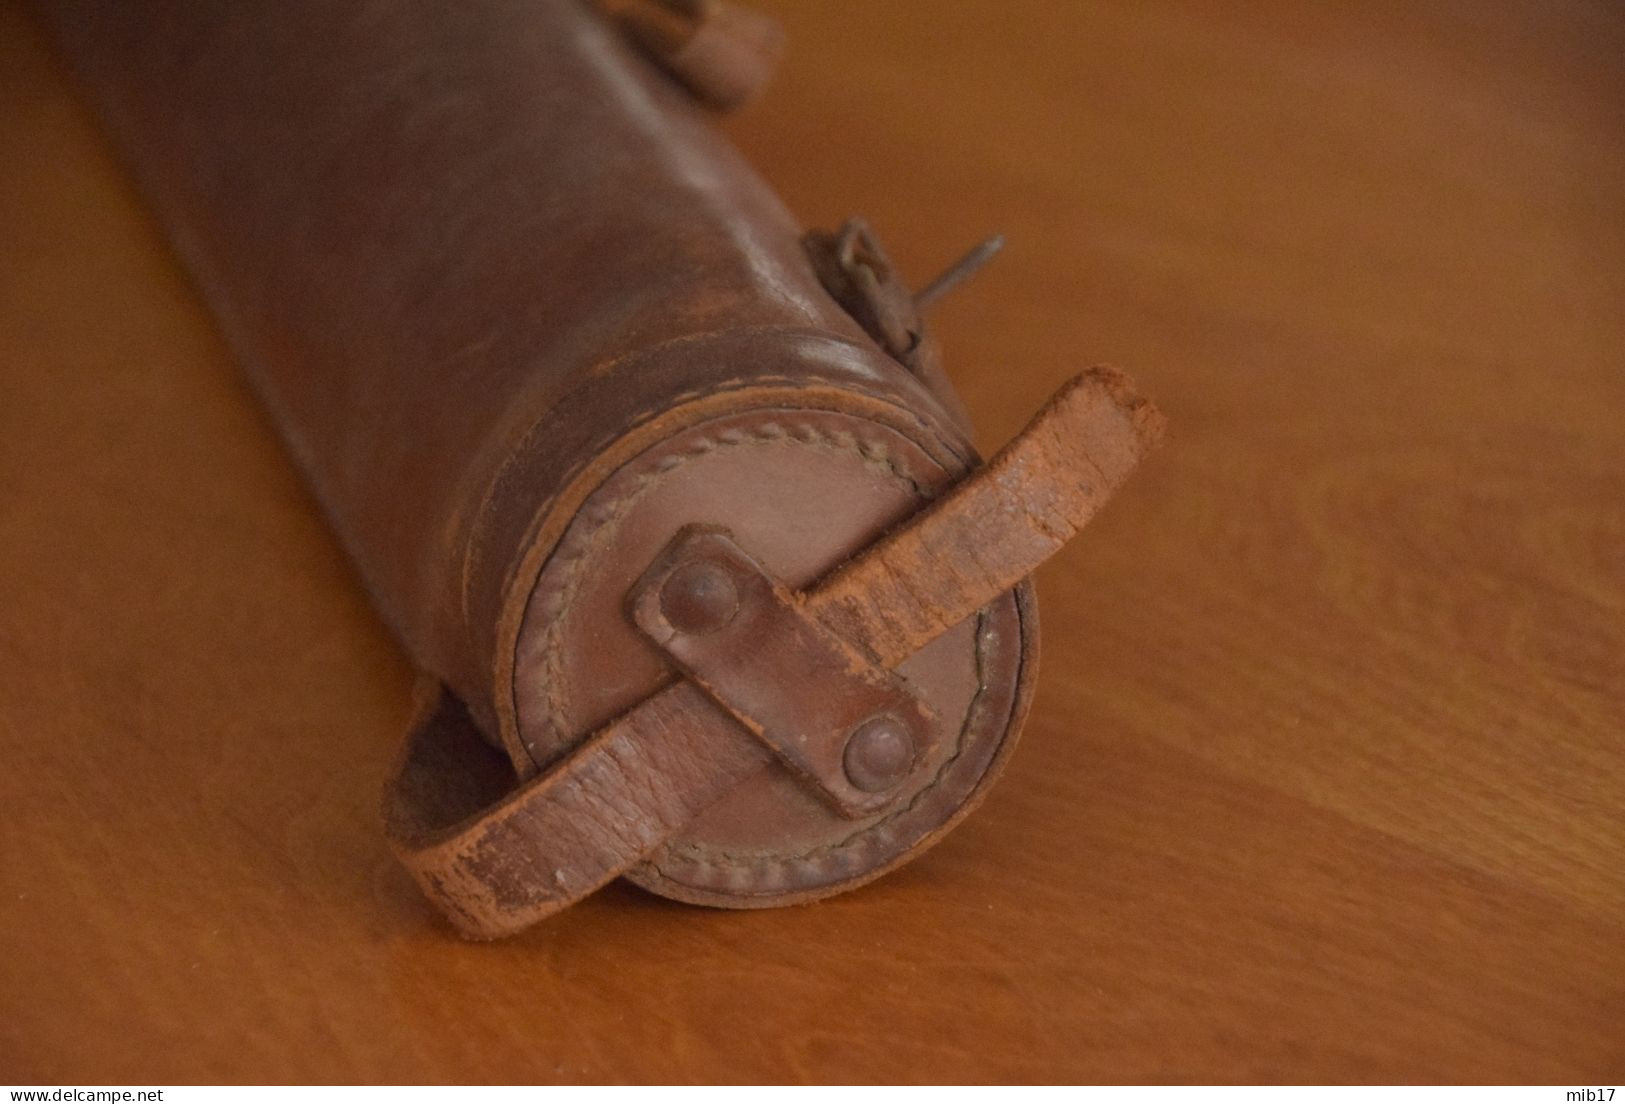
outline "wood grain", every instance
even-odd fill
[[[951,371],[995,446],[1069,373],[1096,359],[1124,363],[1170,415],[1172,438],[1082,539],[1041,573],[1046,667],[1023,748],[984,808],[927,858],[868,889],[812,907],[764,913],[707,912],[615,887],[519,940],[466,946],[433,917],[382,845],[377,793],[408,710],[410,677],[235,374],[229,354],[37,32],[15,6],[0,12],[0,1079],[51,1083],[223,1080],[1526,1080],[1575,1083],[1625,1080],[1625,14],[1607,3],[1052,4],[1031,0],[777,0],[793,47],[776,87],[728,130],[804,219],[827,226],[862,211],[917,280],[993,228],[1011,236],[1005,257],[936,311]]]

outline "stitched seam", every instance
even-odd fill
[[[565,712],[562,641],[558,623],[573,604],[586,575],[586,567],[603,547],[614,528],[655,484],[693,459],[736,446],[775,443],[788,438],[833,452],[858,455],[866,466],[885,472],[908,484],[917,495],[928,498],[930,492],[909,475],[883,445],[866,442],[860,444],[853,434],[826,431],[804,423],[789,429],[772,422],[749,431],[733,430],[702,436],[682,452],[666,456],[653,470],[640,472],[624,490],[596,508],[605,515],[581,536],[559,565],[563,575],[548,604],[554,608],[545,629],[546,641],[542,665],[549,726]],[[583,509],[593,506],[590,496]]]
[[[499,488],[526,450],[523,444],[538,432],[542,422],[536,422],[520,437],[520,444],[496,465],[495,472],[471,516],[471,536],[459,572],[461,580],[459,602],[465,626],[473,625],[468,615],[474,566],[482,554],[484,519],[491,513]],[[661,407],[638,414],[628,422],[628,433],[661,412],[716,395],[725,395],[748,386],[807,388],[809,384],[805,378],[782,375],[765,376],[731,380],[682,392]],[[923,497],[934,498],[935,490],[920,485],[897,466],[884,447],[866,442],[859,444],[858,453],[869,461],[880,455],[896,476],[906,481]],[[861,381],[849,381],[843,385],[854,393],[885,404],[909,416],[916,427],[929,425],[918,413],[896,405],[895,399]],[[522,547],[535,542],[540,527],[560,497],[557,492],[539,504],[526,528]],[[597,364],[590,374],[597,375],[649,351],[645,350]],[[508,680],[508,707],[517,724],[518,707],[516,680]],[[509,566],[501,589],[506,593],[512,590],[519,567],[518,560]],[[559,485],[566,488],[577,478],[588,462],[583,461],[571,468]],[[515,732],[516,750],[525,754],[538,766],[522,732]],[[958,446],[945,444],[946,451],[961,464],[968,459]],[[690,338],[678,338],[655,347],[660,349],[689,340],[714,336],[711,332]],[[812,387],[830,386],[832,381],[819,377],[812,380]],[[777,327],[752,328],[749,332],[777,332]],[[547,571],[548,560],[543,561],[537,576]],[[525,604],[533,600],[534,582]],[[499,685],[505,677],[499,673],[495,677]],[[510,650],[501,648],[499,635],[498,653]],[[568,524],[560,540],[568,536]],[[552,682],[545,693],[552,694]],[[792,329],[788,333],[806,332]]]
[[[755,445],[790,439],[843,454],[856,454],[866,465],[893,476],[923,498],[932,498],[932,491],[913,478],[882,443],[858,440],[852,433],[826,431],[804,423],[789,429],[772,422],[751,430],[729,430],[703,437],[681,452],[665,457],[653,470],[640,472],[626,488],[599,507],[604,513],[559,565],[564,574],[551,601],[555,611],[547,624],[543,668],[550,727],[564,709],[560,688],[563,684],[563,649],[559,623],[574,601],[585,578],[587,565],[640,498],[664,477],[692,460],[719,450],[746,444]],[[705,850],[690,844],[691,856],[671,856],[681,861],[699,858],[714,865],[739,867],[791,862],[840,853],[899,818],[910,814],[942,781],[953,764],[963,755],[974,715],[987,689],[983,640],[984,614],[978,614],[974,638],[977,688],[968,705],[951,754],[943,760],[933,778],[902,807],[842,839],[790,856]],[[593,505],[590,495],[582,509]]]
[[[712,395],[726,393],[744,386],[780,386],[804,388],[810,385],[806,376],[765,375],[695,387],[662,401],[661,405],[632,416],[627,425],[634,427],[663,412]],[[650,347],[595,363],[583,373],[584,380],[600,377],[627,363],[685,344],[713,338],[722,333],[735,332],[750,334],[813,334],[828,339],[828,334],[792,327],[760,326],[734,331],[712,331],[674,338]],[[545,422],[545,418],[529,426],[519,438],[521,444],[496,463],[494,472],[474,509],[467,516],[469,525],[476,532],[483,528],[483,519],[491,513],[498,488],[526,451],[523,446]],[[477,540],[472,542],[459,570],[459,608],[463,611],[465,623],[471,623],[468,616]],[[897,404],[896,396],[887,394],[862,380],[846,380],[841,386],[867,398],[906,410]],[[535,513],[526,534],[526,541],[533,539],[536,520],[545,517],[555,498],[549,498]],[[555,406],[572,396],[583,384],[564,391],[555,401]],[[814,377],[811,386],[832,386],[832,381]],[[561,484],[566,487],[580,469],[579,464]],[[913,422],[922,427],[927,422],[913,413]],[[949,448],[956,456],[961,455],[959,448]],[[511,577],[505,584],[505,590],[512,582]]]

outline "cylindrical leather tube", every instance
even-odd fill
[[[628,589],[677,530],[697,522],[722,527],[789,586],[808,585],[925,504],[976,459],[944,400],[877,345],[820,284],[793,219],[684,92],[591,7],[573,0],[381,3],[45,0],[42,7],[381,611],[419,664],[450,688],[523,780],[558,764],[597,728],[671,680],[670,666],[623,614]],[[980,793],[1010,746],[1026,701],[1035,639],[1030,596],[1011,592],[928,646],[901,668],[946,732],[921,786],[886,813],[854,821],[837,815],[782,770],[741,785],[650,856],[632,875],[660,893],[718,904],[773,904],[834,891],[914,853]]]

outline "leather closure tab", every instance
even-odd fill
[[[720,528],[690,525],[678,534],[629,593],[629,609],[634,622],[696,684],[843,815],[856,818],[883,811],[928,759],[937,738],[936,719],[899,676],[879,666],[804,611],[801,599],[773,578]]]
[[[646,54],[686,88],[700,103],[719,111],[731,111],[753,98],[769,80],[784,52],[784,32],[779,22],[770,16],[725,0],[599,0],[599,5]]]

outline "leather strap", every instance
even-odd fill
[[[516,932],[587,895],[622,873],[744,779],[778,761],[735,718],[689,681],[674,681],[592,736],[556,768],[504,794],[506,765],[478,737],[459,702],[439,689],[427,694],[388,789],[385,808],[386,833],[396,853],[429,897],[465,936],[487,940]],[[1020,582],[1086,524],[1162,435],[1162,418],[1117,370],[1098,366],[1069,381],[998,455],[916,516],[803,594],[806,612],[881,666],[889,669]]]
[[[820,621],[808,616],[802,602],[715,526],[697,525],[681,530],[629,594],[628,613],[691,683],[703,690],[841,815],[854,819],[885,811],[915,767],[923,771],[938,734],[937,718],[900,675],[873,663]]]

